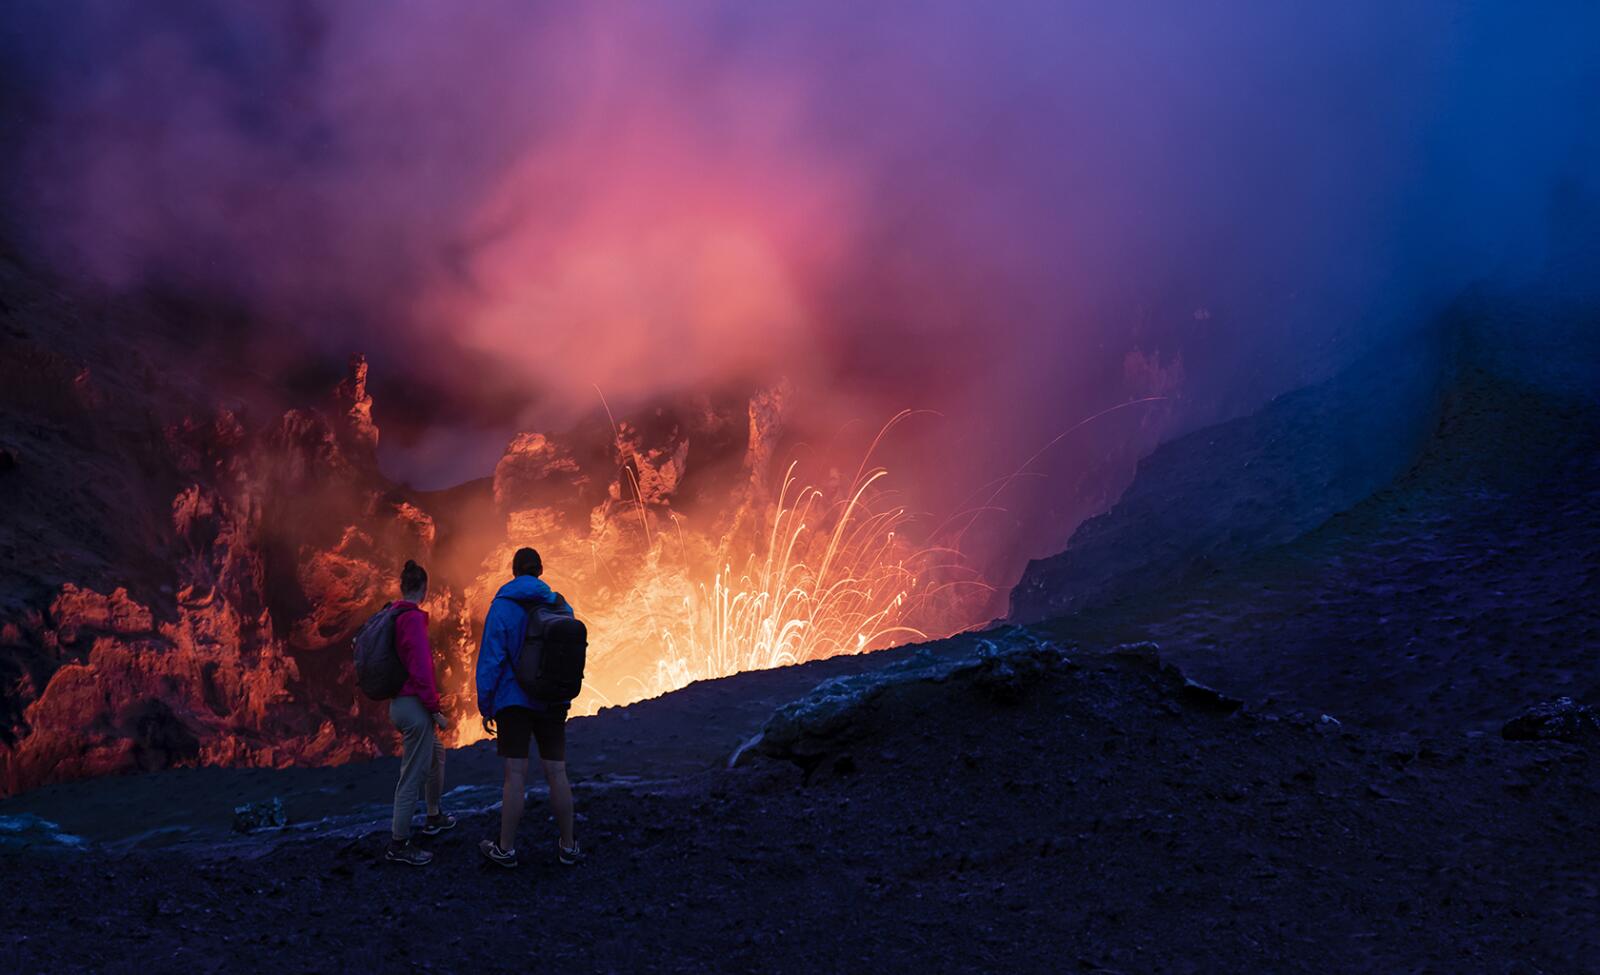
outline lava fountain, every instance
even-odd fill
[[[686,594],[661,600],[659,594],[676,588],[659,570],[650,585],[633,588],[624,599],[624,610],[637,612],[645,644],[655,643],[658,655],[653,671],[625,678],[641,697],[655,696],[698,680],[884,648],[898,643],[947,635],[979,621],[968,617],[979,601],[962,594],[964,588],[986,597],[993,588],[974,575],[954,549],[909,543],[902,531],[911,517],[903,506],[875,507],[876,490],[889,471],[878,467],[858,477],[845,498],[829,503],[820,488],[799,485],[791,463],[771,512],[769,529],[761,549],[748,555],[740,572],[725,562],[706,583],[703,570],[681,562],[683,578],[701,577]]]
[[[468,597],[475,611],[502,581],[508,553],[524,543],[546,552],[547,580],[571,599],[591,629],[591,670],[574,715],[652,697],[704,680],[950,635],[983,622],[994,589],[952,544],[942,542],[894,489],[890,471],[872,460],[884,437],[911,412],[903,411],[883,427],[848,480],[834,473],[822,484],[805,481],[801,461],[792,459],[770,488],[761,465],[772,445],[762,437],[754,403],[743,490],[722,486],[723,510],[706,524],[662,503],[684,472],[686,449],[639,452],[636,432],[626,424],[612,430],[625,455],[605,500],[590,512],[588,531],[574,530],[550,506],[511,512]],[[546,468],[573,473],[568,453],[540,438]],[[465,722],[462,741],[473,740],[475,724]],[[475,647],[464,643],[457,651],[469,658]],[[582,493],[582,478],[566,485]]]

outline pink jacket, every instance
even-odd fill
[[[394,606],[399,612],[395,619],[395,643],[397,653],[408,673],[408,677],[397,696],[415,696],[429,712],[440,712],[440,699],[435,679],[434,668],[428,633],[429,615],[412,602],[400,599]]]

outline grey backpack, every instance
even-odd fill
[[[353,639],[354,662],[358,685],[366,696],[374,700],[386,700],[396,697],[408,678],[408,672],[398,655],[395,639],[395,622],[400,612],[391,604],[386,604],[384,608],[367,620],[356,633]]]
[[[572,607],[558,593],[554,605],[532,600],[515,600],[527,614],[523,643],[513,662],[513,671],[520,685],[534,700],[550,704],[566,705],[580,694],[586,661],[587,633],[585,625],[576,619]]]

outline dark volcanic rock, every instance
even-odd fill
[[[758,737],[743,745],[733,758],[733,765],[752,754],[789,760],[810,771],[868,737],[874,717],[886,710],[909,710],[912,702],[938,699],[937,712],[972,701],[1010,708],[1022,703],[1036,687],[1053,675],[1073,669],[1076,665],[1061,647],[1025,628],[1003,627],[975,639],[970,654],[957,657],[938,657],[924,650],[903,661],[866,672],[824,681],[808,694],[775,710]],[[1113,667],[1145,676],[1164,698],[1192,711],[1225,716],[1241,709],[1244,702],[1187,678],[1176,666],[1163,660],[1155,643],[1119,645],[1103,655]]]
[[[995,703],[1010,705],[1020,703],[1030,689],[1048,675],[1069,666],[1068,657],[1054,644],[1039,641],[1025,631],[1010,629],[978,642],[975,655],[952,660],[921,653],[900,663],[870,672],[824,681],[804,697],[779,708],[768,721],[760,736],[735,755],[736,760],[747,752],[793,761],[809,770],[860,737],[871,714],[885,697],[895,701],[940,684],[938,694],[957,697],[969,691]]]
[[[1215,689],[1190,679],[1185,678],[1179,693],[1180,700],[1193,707],[1216,711],[1220,713],[1230,713],[1237,710],[1243,706],[1243,701],[1225,694]]]
[[[1506,723],[1502,730],[1503,738],[1513,741],[1559,741],[1577,744],[1600,744],[1600,710],[1576,703],[1571,698],[1563,697],[1552,701],[1532,706]]]
[[[276,798],[242,805],[234,807],[233,829],[237,832],[246,833],[260,829],[282,827],[288,823],[281,798]]]
[[[1048,644],[1039,644],[1029,641],[1003,648],[990,641],[981,641],[975,665],[954,671],[952,678],[969,679],[977,690],[998,704],[1012,705],[1021,703],[1030,688],[1048,674],[1068,664],[1068,659],[1060,650]]]
[[[1407,467],[1431,429],[1446,368],[1431,341],[1378,352],[1325,383],[1279,396],[1256,414],[1197,431],[1161,446],[1139,464],[1135,480],[1111,510],[1078,526],[1063,553],[1031,562],[1011,595],[1010,622],[1025,623],[1066,615],[1226,569],[1254,553],[1294,539],[1379,489]]]
[[[1413,467],[1387,487],[1298,538],[1204,579],[1193,579],[1062,618],[1047,628],[1062,643],[1096,646],[1147,640],[1159,642],[1162,655],[1196,680],[1281,709],[1334,714],[1347,723],[1406,733],[1499,732],[1504,723],[1548,687],[1595,705],[1593,635],[1600,630],[1600,574],[1592,569],[1600,544],[1600,409],[1582,401],[1551,396],[1472,368],[1461,375],[1444,397],[1437,429]]]
[[[1163,658],[1158,644],[1146,641],[1113,647],[1108,653],[1112,658],[1162,676],[1177,699],[1189,707],[1226,714],[1239,710],[1245,702],[1185,676],[1179,667]]]

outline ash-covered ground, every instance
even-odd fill
[[[573,722],[570,751],[589,862],[570,870],[554,863],[554,830],[542,814],[530,815],[519,843],[532,862],[514,873],[482,866],[474,844],[493,830],[496,762],[487,743],[451,753],[448,801],[463,817],[423,871],[379,863],[393,758],[324,769],[189,769],[47,786],[0,803],[7,829],[0,956],[10,971],[461,970],[687,971],[1414,972],[1578,973],[1600,971],[1600,770],[1594,721],[1532,726],[1568,740],[1506,740],[1502,726],[1530,706],[1565,696],[1597,704],[1596,605],[1600,605],[1600,417],[1587,379],[1557,382],[1535,369],[1488,369],[1473,345],[1449,342],[1402,457],[1388,444],[1357,471],[1329,465],[1311,481],[1285,476],[1297,435],[1350,414],[1363,369],[1156,452],[1119,508],[1083,531],[1060,561],[1037,564],[1018,593],[1047,593],[1051,572],[1064,572],[1096,593],[1040,620],[927,645],[735,676]],[[290,826],[242,835],[231,831],[234,805],[281,798]],[[1188,553],[1181,572],[1129,570],[1141,547]],[[1255,514],[1214,516],[1199,501],[1245,497]],[[1323,491],[1365,483],[1334,511],[1317,512]]]
[[[0,945],[11,971],[441,970],[709,971],[974,970],[1137,972],[1296,971],[1593,972],[1600,934],[1594,829],[1600,822],[1596,758],[1581,745],[1383,733],[1238,709],[1162,670],[1147,652],[1060,649],[1021,629],[931,647],[941,658],[970,653],[984,640],[1016,652],[940,679],[874,684],[810,730],[796,730],[732,768],[718,767],[749,698],[860,666],[855,660],[720,681],[578,722],[571,742],[589,861],[576,869],[556,865],[550,824],[533,815],[518,842],[531,862],[514,873],[482,865],[474,845],[497,821],[491,811],[469,812],[455,832],[431,843],[438,859],[420,872],[378,862],[382,831],[256,839],[255,845],[7,854],[8,902]],[[126,799],[100,815],[138,820],[175,805],[227,819],[226,774],[162,788],[166,774],[52,789],[105,789]],[[629,783],[601,771],[633,743],[647,752],[679,754],[656,781]],[[362,787],[346,803],[381,801],[391,762],[344,769]],[[484,780],[491,764],[480,746],[452,774]]]

